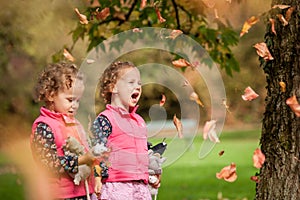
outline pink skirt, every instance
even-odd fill
[[[101,191],[101,200],[152,200],[152,198],[149,190],[147,185],[142,182],[137,182],[133,181],[131,182],[109,182],[103,183]]]

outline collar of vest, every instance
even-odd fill
[[[41,116],[49,117],[55,119],[62,121],[64,121],[64,123],[69,124],[78,124],[77,120],[73,117],[70,117],[66,114],[59,113],[53,112],[44,107],[41,107],[40,112]]]
[[[112,110],[121,114],[122,115],[126,115],[124,116],[128,115],[132,115],[136,114],[136,110],[138,109],[138,105],[134,107],[132,107],[130,108],[130,112],[129,112],[126,110],[120,107],[116,107],[111,105],[112,104],[107,104],[106,107],[106,109],[111,110]]]

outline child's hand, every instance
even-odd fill
[[[78,161],[78,165],[86,164],[87,165],[92,166],[95,159],[95,158],[92,153],[88,152],[87,153],[83,154],[85,155],[79,156]]]
[[[99,199],[101,195],[101,190],[102,186],[101,177],[95,177],[95,188],[94,189],[96,194]]]

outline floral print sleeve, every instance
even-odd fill
[[[39,123],[36,128],[34,134],[32,143],[32,147],[34,151],[35,155],[35,157],[42,165],[46,169],[53,173],[58,174],[66,172],[69,173],[77,173],[78,171],[78,156],[71,154],[67,153],[66,152],[64,156],[58,156],[57,153],[57,147],[55,143],[55,140],[54,135],[51,129],[47,124],[43,123]]]
[[[110,122],[107,118],[106,116],[101,115],[96,118],[91,127],[91,131],[93,134],[94,138],[92,141],[93,146],[97,144],[97,143],[102,144],[106,147],[107,141],[108,138],[112,131],[112,127]],[[109,174],[108,173],[108,168],[105,162],[100,162],[101,171],[101,177],[103,178],[107,178]],[[97,173],[95,169],[94,171],[94,175],[96,176],[100,176],[100,174]]]

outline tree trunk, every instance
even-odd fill
[[[260,180],[257,184],[256,189],[256,199],[261,200],[300,200],[300,117],[297,118],[285,101],[294,94],[297,96],[299,103],[300,97],[300,12],[300,0],[272,0],[272,6],[281,4],[286,5],[290,5],[295,8],[288,25],[284,26],[282,22],[280,22],[277,14],[281,14],[285,16],[288,9],[272,9],[269,14],[275,21],[276,36],[272,31],[270,23],[267,24],[267,30],[265,36],[265,41],[274,59],[270,61],[260,61],[266,75],[267,87],[267,96],[265,100],[266,104],[266,108],[262,124],[261,147],[262,151],[265,155],[266,159],[264,164],[260,171]],[[281,89],[279,82],[284,82],[286,85],[286,92]]]

